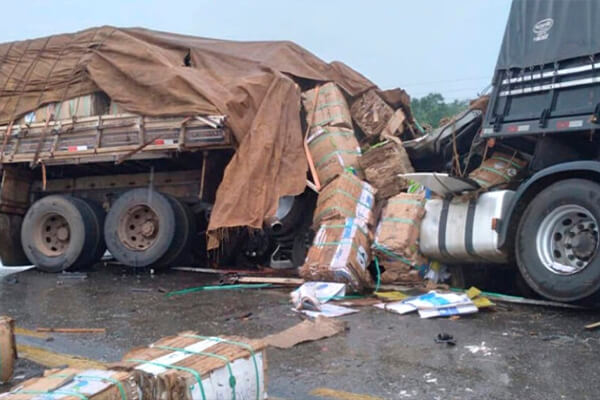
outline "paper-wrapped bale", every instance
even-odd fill
[[[469,178],[473,179],[483,188],[500,187],[509,183],[516,178],[523,168],[527,165],[526,161],[519,158],[516,154],[512,155],[497,151],[487,159],[476,169],[469,174]]]
[[[370,235],[365,221],[359,218],[347,218],[339,220],[332,220],[322,224],[318,230],[312,245],[309,250],[304,264],[300,269],[300,276],[307,280],[318,281],[340,282],[348,284],[354,291],[361,292],[367,287],[371,287],[373,282],[367,267],[370,262]]]
[[[2,400],[37,400],[46,399],[79,400],[83,399],[94,400],[117,400],[121,399],[136,400],[142,400],[140,389],[131,372],[112,370],[85,370],[68,368],[45,371],[44,376],[30,379],[20,384],[9,393],[2,396]]]
[[[370,185],[348,172],[344,172],[322,189],[318,197],[313,219],[313,226],[316,230],[323,223],[330,220],[337,219],[351,218],[355,217],[364,220],[368,226],[374,227],[375,221],[374,211],[376,190]]]
[[[319,127],[314,130],[307,140],[310,152],[314,162],[321,185],[326,185],[348,168],[356,171],[361,174],[359,163],[359,158],[361,154],[361,150],[353,130],[339,127]]]
[[[359,160],[360,165],[365,175],[366,180],[377,190],[377,199],[386,199],[399,193],[408,187],[408,181],[398,176],[398,174],[412,173],[414,170],[407,153],[400,141],[397,142],[389,140],[378,144],[365,151]]]
[[[342,127],[352,129],[353,127],[348,105],[342,91],[333,83],[328,83],[317,88],[302,93],[302,101],[307,117],[307,125],[310,125],[311,130],[318,127],[329,126]],[[317,98],[315,107],[315,97]]]
[[[380,97],[373,88],[356,99],[353,103],[350,110],[353,119],[361,129],[365,135],[368,142],[372,142],[378,139],[379,135],[384,129],[394,114],[394,110]]]
[[[62,120],[67,119],[88,117],[106,114],[109,110],[109,106],[110,100],[106,94],[102,92],[95,92],[97,93],[77,97],[60,102],[51,103],[25,115],[19,122],[21,124],[27,124],[45,122],[49,120]]]
[[[14,332],[14,320],[9,317],[1,316],[0,319],[0,383],[8,382],[12,377],[14,369],[14,364],[17,357],[17,353]]]
[[[423,261],[418,246],[421,222],[425,214],[424,203],[424,195],[420,193],[414,194],[402,193],[389,199],[383,210],[377,227],[373,244],[374,252],[385,271],[382,275],[382,282],[389,283],[393,281],[413,281],[419,279],[418,274],[413,268],[420,265]]]
[[[141,388],[144,399],[176,400],[183,399],[199,400],[204,399],[252,399],[261,400],[266,398],[266,345],[263,341],[231,336],[217,337],[200,336],[193,332],[183,332],[175,336],[163,338],[147,347],[133,350],[123,357],[122,363],[131,367]]]

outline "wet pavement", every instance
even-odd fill
[[[584,331],[583,325],[600,320],[600,313],[594,312],[499,304],[494,312],[482,312],[455,320],[444,319],[422,320],[416,315],[400,316],[370,307],[362,308],[360,313],[341,318],[348,322],[349,329],[346,333],[320,341],[302,344],[288,350],[268,349],[268,391],[271,396],[282,399],[321,399],[309,394],[319,387],[364,394],[386,399],[598,399],[600,395],[600,331]],[[286,329],[301,320],[288,303],[289,289],[272,289],[198,292],[167,298],[165,292],[212,283],[217,277],[187,272],[173,272],[151,275],[147,272],[137,275],[115,266],[91,270],[86,279],[28,271],[0,283],[0,315],[11,315],[20,327],[33,330],[40,327],[106,328],[107,334],[51,334],[53,341],[24,336],[18,336],[18,343],[38,346],[58,352],[79,355],[103,361],[116,361],[130,348],[148,344],[164,336],[187,330],[195,330],[204,336],[233,334],[257,338]],[[435,343],[434,339],[439,332],[451,333],[457,341],[456,346]],[[39,372],[38,367],[20,360],[17,372],[21,377]]]

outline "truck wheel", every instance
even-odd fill
[[[147,189],[134,189],[125,193],[116,200],[107,214],[104,229],[105,240],[109,251],[122,264],[135,267],[146,267],[156,262],[165,255],[172,243],[175,231],[175,214],[171,205],[166,197],[155,191]]]
[[[183,260],[189,248],[192,235],[195,231],[195,219],[193,214],[187,205],[178,199],[169,195],[165,195],[169,201],[174,212],[175,218],[175,231],[171,245],[165,254],[154,265],[161,268],[167,268],[175,265]]]
[[[83,268],[91,266],[95,264],[99,261],[106,251],[106,244],[104,238],[104,226],[106,215],[106,213],[100,204],[90,199],[75,198],[85,204],[94,219],[94,229],[97,236],[95,242],[89,252],[89,259],[86,264],[79,266]]]
[[[571,302],[583,300],[592,296],[600,291],[600,266],[598,224],[600,220],[600,185],[591,181],[580,179],[571,179],[558,182],[545,189],[534,198],[526,209],[519,223],[516,239],[516,256],[519,269],[523,277],[529,286],[542,296],[556,301]]]
[[[43,198],[34,203],[26,213],[21,230],[21,238],[24,250],[29,260],[41,270],[47,272],[61,272],[75,265],[80,265],[84,263],[97,238],[95,232],[94,219],[91,212],[82,201],[69,196],[52,195]]]

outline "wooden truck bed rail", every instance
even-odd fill
[[[227,148],[232,148],[231,133],[224,125],[224,116],[169,117],[165,118],[146,117],[130,114],[106,115],[23,125],[5,126],[0,127],[0,163],[28,163],[65,164],[76,162],[123,161],[130,158],[141,159],[167,157],[174,152]]]

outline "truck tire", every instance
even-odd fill
[[[600,222],[600,184],[582,179],[570,179],[555,183],[542,191],[531,201],[520,220],[515,241],[515,250],[518,267],[527,284],[536,292],[542,296],[555,301],[573,302],[593,299],[600,291],[600,262],[598,232],[598,222]]]
[[[83,265],[89,258],[89,254],[97,240],[96,229],[92,213],[84,202],[69,196],[51,195],[36,201],[28,210],[23,221],[21,232],[21,239],[25,253],[30,261],[39,269],[46,272],[61,272],[71,267]]]
[[[166,268],[174,266],[178,263],[183,261],[190,248],[191,238],[196,228],[195,217],[188,206],[177,198],[165,194],[174,211],[175,219],[175,232],[171,245],[167,251],[154,265],[159,268]]]
[[[104,238],[104,226],[106,215],[106,213],[102,206],[93,200],[88,199],[78,198],[78,200],[81,200],[90,211],[94,221],[95,231],[97,236],[95,242],[90,250],[90,258],[86,265],[77,266],[80,268],[84,268],[95,265],[99,261],[106,251],[107,247]]]
[[[140,188],[128,191],[119,197],[112,206],[107,214],[104,229],[104,235],[107,247],[111,254],[120,262],[125,265],[135,267],[146,267],[155,263],[166,254],[173,241],[176,223],[174,210],[169,201],[165,196],[153,190]]]

